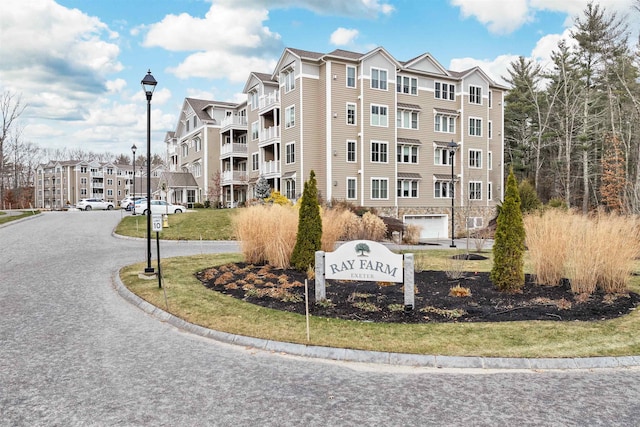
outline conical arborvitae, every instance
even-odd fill
[[[524,285],[524,266],[525,232],[522,214],[520,207],[520,199],[517,181],[511,168],[507,183],[505,198],[498,216],[493,249],[494,261],[491,273],[491,280],[501,292],[518,292]]]
[[[305,271],[310,267],[315,266],[315,252],[321,249],[322,223],[318,201],[318,193],[316,180],[314,171],[312,169],[309,180],[304,185],[304,189],[299,214],[298,229],[295,246],[291,258],[291,265],[298,270]]]

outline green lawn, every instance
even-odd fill
[[[273,310],[247,303],[207,289],[194,277],[194,273],[208,267],[243,259],[239,254],[219,254],[167,259],[163,261],[164,288],[167,294],[168,307],[156,281],[141,280],[136,275],[145,268],[142,263],[126,267],[120,273],[122,281],[134,292],[151,303],[189,322],[220,331],[272,340],[306,344],[368,350],[443,355],[499,357],[570,357],[635,355],[640,353],[640,315],[637,311],[618,319],[593,322],[566,322],[544,321],[488,323],[403,324],[367,323],[315,317],[311,318],[311,339],[307,342],[305,316]],[[430,269],[445,268],[452,253],[450,250],[428,250],[415,255],[422,265]],[[467,271],[490,271],[491,259],[466,265]],[[633,276],[631,284],[632,291],[640,292],[640,278]]]
[[[4,212],[0,212],[0,224],[2,224],[6,223],[27,217],[35,215],[41,213],[38,211],[24,211],[17,215],[8,215]]]
[[[237,209],[194,209],[185,213],[168,215],[169,228],[164,228],[160,234],[161,239],[172,240],[233,240],[233,234],[231,218]],[[126,214],[115,230],[117,234],[134,237],[138,237],[142,238],[146,237],[146,216]]]

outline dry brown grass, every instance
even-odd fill
[[[274,205],[257,205],[240,210],[233,220],[234,230],[240,243],[242,253],[248,263],[257,264],[267,263],[278,268],[288,268],[291,254],[295,245],[298,219],[298,211],[292,207]]]
[[[640,241],[637,237],[638,222],[635,218],[621,216],[614,214],[597,213],[589,217],[570,212],[552,209],[540,214],[533,214],[525,218],[526,240],[532,267],[539,284],[558,285],[563,276],[570,280],[572,291],[577,294],[590,295],[599,287],[608,293],[626,292],[634,261],[640,253]]]
[[[524,219],[526,234],[526,246],[528,247],[533,270],[537,283],[547,285],[559,285],[563,277],[567,253],[568,237],[571,227],[572,215],[566,212],[555,209],[551,209],[540,214],[536,213],[528,215]]]
[[[351,212],[342,208],[334,208],[332,209],[324,209],[322,213],[322,231],[321,246],[323,251],[328,252],[334,251],[336,242],[342,238],[347,229],[347,225],[351,223],[353,217],[357,217]]]
[[[403,240],[405,244],[414,245],[418,244],[419,240],[420,234],[422,227],[414,224],[405,224],[405,230],[403,236]]]

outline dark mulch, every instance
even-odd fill
[[[464,277],[457,280],[450,280],[445,272],[437,271],[415,272],[415,308],[410,311],[404,310],[404,298],[401,284],[380,284],[376,282],[327,281],[326,295],[331,304],[314,304],[314,280],[308,280],[311,315],[363,321],[416,323],[435,322],[492,322],[530,320],[581,321],[603,320],[618,317],[628,313],[635,308],[640,300],[640,295],[632,292],[623,294],[606,295],[599,291],[589,296],[572,294],[567,280],[562,285],[553,287],[536,285],[528,274],[522,293],[508,294],[499,292],[490,281],[488,273],[463,273]],[[209,269],[197,273],[196,277],[208,288],[261,306],[305,314],[304,285],[306,274],[293,270],[282,270],[264,266],[255,266],[239,263]],[[449,296],[450,289],[457,285],[469,289],[471,295],[464,297]]]

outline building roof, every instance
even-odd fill
[[[398,137],[397,140],[398,143],[410,144],[421,145],[422,143],[419,139],[405,138]]]
[[[286,50],[288,50],[303,59],[308,59],[317,60],[321,59],[324,55],[323,53],[316,52],[303,50],[294,48],[286,48]]]
[[[339,49],[337,49],[324,56],[329,56],[349,59],[354,60],[358,60],[364,55],[361,53],[355,52]]]
[[[193,187],[197,188],[198,185],[193,176],[191,172],[163,172],[159,179],[162,182],[166,182],[168,188],[178,188]]]
[[[422,179],[421,175],[418,173],[398,172],[397,176],[398,176],[399,179]]]
[[[413,104],[403,103],[398,102],[397,105],[398,108],[402,109],[421,110],[421,109],[420,105]]]

